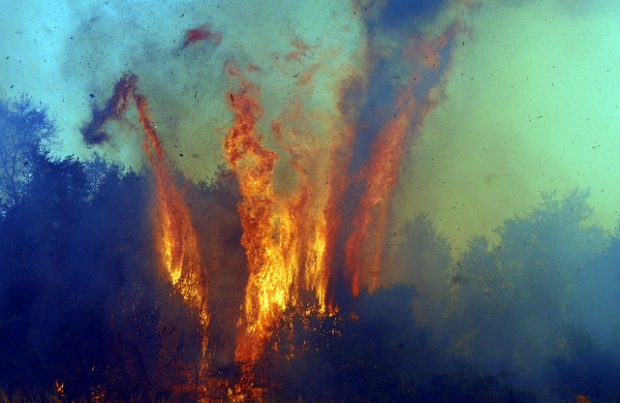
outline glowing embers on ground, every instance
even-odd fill
[[[203,330],[202,346],[203,354],[202,366],[206,369],[206,353],[208,338],[209,313],[207,309],[207,285],[201,261],[197,235],[191,220],[190,212],[175,184],[166,162],[166,156],[150,116],[147,98],[137,90],[137,76],[127,73],[117,82],[113,95],[102,112],[94,115],[100,117],[94,128],[97,132],[107,119],[120,119],[125,113],[131,101],[135,103],[138,113],[138,118],[144,132],[143,147],[154,176],[155,184],[155,210],[153,216],[155,237],[162,265],[175,289],[180,293],[187,304],[197,310]]]

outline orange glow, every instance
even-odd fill
[[[413,38],[402,54],[413,61],[409,83],[402,88],[393,106],[393,116],[380,129],[373,142],[370,157],[356,175],[348,175],[356,138],[353,121],[347,121],[347,111],[356,107],[344,98],[337,112],[312,111],[304,105],[304,96],[310,95],[319,63],[311,63],[298,75],[296,98],[291,100],[278,118],[270,123],[275,149],[268,148],[256,124],[263,116],[260,87],[247,77],[246,72],[232,63],[227,64],[226,73],[237,81],[237,89],[227,94],[226,100],[235,117],[223,143],[227,165],[236,176],[241,198],[237,206],[242,230],[241,243],[245,250],[248,273],[243,304],[237,327],[235,360],[244,364],[243,385],[235,393],[240,396],[254,389],[251,367],[259,359],[274,328],[287,309],[303,307],[319,314],[332,314],[339,311],[333,299],[334,283],[342,270],[352,295],[357,296],[364,289],[375,290],[379,285],[392,196],[405,150],[412,133],[436,103],[435,85],[421,84],[419,79],[438,72],[445,64],[442,53],[456,29],[452,26],[440,38],[430,41]],[[122,77],[116,85],[114,95],[93,127],[94,134],[107,118],[120,119],[133,101],[144,133],[143,148],[154,177],[155,189],[153,220],[155,239],[162,266],[172,286],[199,315],[203,333],[201,371],[206,370],[209,321],[206,273],[201,261],[197,234],[193,226],[189,209],[174,181],[166,160],[166,156],[150,114],[147,98],[137,90],[137,76],[129,74]],[[351,88],[364,87],[366,78],[351,74]],[[299,41],[292,44],[303,54],[312,48]],[[357,196],[348,216],[342,204]],[[261,74],[261,69],[249,64],[247,74]],[[352,195],[353,190],[361,189],[361,195]]]
[[[411,88],[400,95],[395,108],[395,115],[377,136],[371,159],[362,173],[366,183],[366,189],[360,201],[357,213],[354,217],[353,230],[346,243],[346,268],[351,284],[351,290],[354,296],[358,295],[362,286],[367,285],[372,290],[376,289],[378,285],[382,254],[388,222],[389,204],[393,188],[396,182],[402,156],[403,144],[411,126],[416,103],[411,93]]]
[[[580,394],[575,397],[575,402],[578,403],[589,403],[592,401],[585,396],[586,395]]]
[[[262,109],[259,102],[260,92],[257,86],[246,78],[237,67],[229,65],[228,73],[239,78],[240,88],[237,93],[228,95],[229,105],[235,114],[234,123],[225,139],[224,145],[229,165],[237,175],[242,200],[238,206],[243,232],[241,241],[246,251],[249,274],[236,351],[236,359],[242,361],[255,361],[262,352],[271,328],[288,306],[295,306],[307,298],[306,294],[309,290],[320,311],[324,311],[326,304],[327,276],[324,256],[327,226],[323,211],[325,197],[321,191],[317,192],[315,180],[310,178],[311,161],[297,157],[296,145],[288,145],[288,151],[293,154],[291,166],[298,176],[295,190],[286,194],[278,193],[274,188],[274,168],[279,155],[261,144],[262,138],[256,130],[256,122],[262,115]],[[282,126],[275,121],[271,127],[277,140],[284,136]]]
[[[313,102],[324,101],[321,97],[311,97],[316,88],[323,90],[321,62],[302,64],[315,47],[298,40],[290,42],[295,49],[284,58],[304,67],[294,75],[294,95],[280,115],[269,123],[272,143],[266,143],[257,126],[263,115],[260,87],[248,76],[263,74],[258,66],[250,64],[243,70],[230,61],[225,72],[236,82],[236,89],[225,96],[234,117],[223,143],[226,162],[236,177],[240,198],[237,207],[242,231],[241,244],[244,248],[248,274],[243,303],[238,320],[234,358],[243,371],[240,381],[234,387],[206,372],[210,319],[207,303],[207,277],[190,211],[176,185],[149,109],[148,99],[137,90],[137,76],[127,73],[116,84],[114,94],[103,111],[97,112],[85,135],[102,142],[108,135],[100,131],[107,119],[122,119],[131,104],[135,105],[144,136],[143,149],[154,178],[153,225],[155,242],[163,272],[173,288],[199,316],[202,333],[202,359],[196,384],[179,384],[179,391],[195,391],[205,394],[222,384],[231,400],[261,399],[265,392],[252,370],[285,312],[302,313],[306,324],[313,315],[340,315],[336,301],[342,292],[334,283],[343,278],[348,287],[347,296],[357,296],[364,290],[374,291],[380,285],[383,257],[390,221],[390,207],[403,157],[413,133],[436,103],[436,90],[446,65],[444,50],[457,29],[453,26],[437,39],[428,41],[414,36],[402,52],[403,57],[411,61],[409,81],[403,85],[393,105],[381,105],[394,114],[381,126],[373,140],[368,158],[357,172],[351,173],[358,163],[353,154],[357,145],[355,125],[363,110],[355,96],[367,90],[371,61],[360,70],[347,71],[350,82],[340,82],[341,98],[337,111],[325,111],[324,104],[312,110]],[[220,36],[203,27],[187,30],[184,47],[209,39],[218,43]],[[356,319],[356,312],[348,312],[351,318]]]
[[[404,51],[404,55],[415,64],[409,84],[401,91],[394,106],[394,115],[384,126],[375,138],[370,159],[360,172],[360,178],[365,186],[353,219],[352,231],[346,240],[345,260],[346,272],[353,295],[357,296],[363,287],[373,291],[379,286],[383,254],[386,243],[389,220],[390,204],[404,152],[409,146],[408,140],[415,125],[420,125],[425,116],[436,104],[433,87],[426,89],[425,100],[418,104],[414,93],[417,88],[418,78],[440,68],[442,61],[441,51],[445,48],[458,29],[458,24],[450,26],[439,38],[432,41],[426,41],[416,37],[412,38],[409,45]]]
[[[294,276],[292,263],[295,256],[285,252],[292,250],[291,245],[295,241],[291,236],[292,225],[290,217],[276,205],[275,196],[272,183],[275,163],[278,157],[276,153],[261,145],[259,135],[256,131],[256,121],[263,114],[258,99],[260,93],[257,87],[243,76],[237,68],[229,66],[228,73],[239,77],[241,86],[240,92],[229,95],[229,105],[235,113],[234,123],[225,139],[224,145],[228,161],[232,169],[237,174],[242,200],[238,206],[243,232],[241,242],[245,249],[249,273],[243,312],[241,320],[244,326],[241,327],[237,345],[236,358],[241,361],[254,360],[260,353],[270,325],[274,323],[280,312],[290,303],[290,291]]]
[[[155,179],[155,211],[154,218],[155,236],[162,264],[174,288],[180,293],[187,304],[198,311],[204,335],[202,344],[203,352],[203,366],[206,366],[207,331],[209,323],[209,314],[207,308],[207,286],[199,251],[197,234],[192,224],[190,212],[175,184],[166,162],[166,157],[149,112],[147,98],[137,91],[137,79],[135,75],[127,74],[116,85],[113,99],[116,104],[115,117],[118,118],[126,111],[130,97],[134,101],[138,112],[139,121],[145,134],[143,146]]]
[[[155,222],[159,226],[160,242],[160,248],[164,265],[170,276],[170,281],[181,293],[188,304],[200,310],[201,321],[206,330],[209,320],[206,303],[207,290],[200,257],[197,234],[192,224],[190,212],[174,182],[166,163],[165,155],[154,127],[149,116],[147,99],[142,95],[134,94],[134,98],[139,112],[139,119],[145,133],[144,148],[155,177],[156,187],[157,211],[160,219]]]
[[[64,387],[64,382],[58,381],[60,380],[55,380],[54,383],[54,387],[56,392],[59,397],[64,398],[65,394]]]

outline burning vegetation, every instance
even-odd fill
[[[292,52],[277,55],[295,72],[285,106],[278,115],[268,112],[263,76],[269,68],[241,58],[230,58],[222,67],[226,90],[220,94],[231,117],[221,139],[222,163],[212,184],[196,183],[184,177],[171,158],[173,144],[160,138],[156,110],[150,103],[162,94],[148,91],[136,74],[127,71],[117,80],[110,98],[94,110],[81,131],[84,142],[100,150],[119,139],[121,131],[140,137],[145,168],[141,173],[129,172],[98,157],[89,162],[53,158],[42,149],[42,138],[21,154],[23,169],[12,182],[2,176],[0,197],[0,261],[8,267],[0,286],[0,358],[0,400],[104,401],[531,401],[537,397],[562,396],[588,402],[590,391],[604,398],[620,396],[615,380],[620,366],[566,318],[582,268],[589,264],[608,267],[620,245],[620,235],[608,244],[601,230],[584,225],[589,216],[584,194],[575,192],[562,201],[548,199],[527,219],[508,221],[499,231],[506,249],[491,247],[485,239],[474,240],[460,261],[453,261],[448,243],[423,216],[403,230],[406,246],[388,248],[393,235],[393,201],[405,157],[427,116],[438,103],[451,68],[454,46],[465,27],[456,21],[437,34],[396,33],[381,27],[384,22],[369,25],[360,69],[353,68],[335,90],[337,108],[328,112],[308,101],[321,87],[322,60],[307,62],[321,47],[292,38]],[[548,293],[540,292],[555,276],[556,256],[531,256],[520,249],[551,231],[554,245],[566,245],[565,263],[575,275]],[[30,111],[31,128],[53,133],[53,123],[26,102],[0,108],[12,133],[20,133],[16,109]],[[198,52],[200,44],[222,45],[222,35],[203,25],[184,31],[180,54]],[[390,18],[397,25],[401,16],[383,2],[354,1],[354,9],[366,18]],[[530,319],[534,329],[525,335],[517,317],[535,297],[544,299],[545,311]],[[538,383],[514,374],[526,367],[532,374],[552,367],[553,388],[543,390]],[[595,372],[602,379],[598,390],[582,379],[583,372]],[[434,12],[433,2],[419,2],[410,13]],[[497,367],[506,356],[519,356],[506,364],[510,374]],[[503,351],[516,343],[532,354]],[[596,356],[600,360],[583,364],[584,356]],[[487,348],[495,336],[503,343]]]
[[[115,85],[113,94],[101,110],[95,109],[91,121],[81,130],[88,143],[101,143],[110,139],[103,129],[112,120],[126,123],[134,131],[128,112],[133,104],[143,135],[143,149],[153,177],[152,239],[159,256],[161,271],[188,307],[196,312],[202,335],[201,356],[193,393],[209,393],[213,379],[223,379],[230,398],[262,398],[266,380],[255,374],[284,319],[302,315],[305,331],[312,331],[311,320],[337,320],[343,316],[357,318],[354,300],[364,292],[377,290],[380,285],[380,267],[385,264],[382,255],[386,238],[391,194],[396,183],[403,150],[433,104],[431,93],[448,69],[451,38],[458,31],[451,28],[438,39],[413,38],[414,45],[399,52],[410,57],[409,80],[394,91],[394,114],[381,117],[378,132],[372,135],[368,163],[356,167],[352,153],[367,140],[356,135],[354,127],[330,135],[331,143],[326,145],[303,141],[303,136],[308,136],[296,122],[310,119],[314,112],[305,109],[293,98],[292,107],[271,124],[272,135],[282,152],[268,145],[265,134],[259,132],[258,123],[263,117],[260,88],[251,75],[262,74],[250,64],[245,68],[230,60],[224,69],[236,89],[225,95],[234,120],[223,142],[227,167],[234,176],[239,198],[237,209],[241,231],[240,242],[245,253],[247,272],[243,301],[236,322],[233,363],[239,363],[241,372],[234,384],[229,376],[219,377],[213,356],[208,354],[217,344],[210,341],[213,330],[209,300],[211,278],[219,271],[205,266],[191,212],[176,184],[150,113],[147,98],[138,90],[138,77],[130,73],[123,75]],[[276,166],[282,158],[279,152],[287,153],[285,160],[296,177],[295,184],[283,191],[275,187]],[[184,46],[213,36],[208,30],[199,28],[188,31]],[[417,63],[417,53],[409,48],[425,50],[437,63]],[[316,65],[310,65],[308,79],[297,84],[305,88],[311,81]],[[341,176],[335,169],[345,169],[348,181],[322,179]],[[299,40],[293,43],[300,52],[311,51],[310,47]],[[330,120],[345,122],[350,119],[340,110]],[[280,340],[271,345],[279,352],[288,349]],[[353,209],[348,220],[342,202],[350,203]],[[340,332],[335,328],[330,336]]]
[[[175,289],[180,293],[187,304],[198,311],[203,333],[202,349],[203,353],[201,366],[206,369],[207,360],[206,355],[208,340],[209,314],[207,307],[207,290],[206,271],[201,261],[196,231],[193,226],[189,210],[174,182],[166,161],[166,157],[149,112],[147,98],[139,92],[137,87],[138,77],[132,74],[125,74],[116,84],[112,98],[108,101],[104,110],[96,114],[96,124],[91,124],[92,127],[104,125],[107,119],[121,119],[133,100],[138,113],[138,119],[144,133],[143,148],[154,177],[155,195],[153,217],[153,228],[156,247],[160,254],[161,265]]]

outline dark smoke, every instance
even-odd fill
[[[339,311],[331,316],[312,309],[287,311],[275,327],[265,355],[255,366],[254,387],[264,388],[268,401],[564,402],[569,401],[620,401],[620,261],[620,227],[610,234],[593,224],[588,192],[576,190],[565,195],[546,194],[538,206],[523,216],[509,218],[497,230],[498,242],[476,237],[458,258],[452,257],[450,241],[438,234],[431,219],[421,216],[393,233],[403,235],[385,263],[386,286],[353,299],[344,278],[335,285]],[[212,317],[208,350],[212,363],[208,382],[199,378],[200,323],[160,270],[152,232],[153,179],[148,172],[136,173],[98,159],[88,163],[71,158],[53,158],[42,145],[57,130],[45,113],[28,102],[0,103],[0,158],[18,155],[15,172],[2,167],[3,190],[0,202],[0,400],[196,401],[200,398],[229,399],[243,372],[233,360],[237,328],[248,272],[236,206],[240,199],[233,174],[221,168],[214,183],[193,183],[177,171],[175,178],[191,211],[210,285],[209,308]],[[354,81],[345,97],[358,133],[351,161],[343,175],[353,177],[368,160],[379,129],[394,116],[391,107],[414,69],[399,52],[385,53],[371,38],[369,44],[372,63],[368,85]],[[414,22],[418,17],[432,22],[444,1],[395,1],[368,2],[363,8],[371,37],[382,36],[402,46],[408,36],[417,34]],[[117,83],[112,98],[92,111],[92,118],[80,130],[87,144],[101,144],[112,140],[105,126],[123,115],[136,76],[126,75]],[[437,70],[420,75],[414,94],[425,107],[423,95],[449,72],[452,43],[447,43]],[[346,220],[367,183],[360,179],[348,188],[339,212]],[[183,55],[206,40],[217,45],[215,33],[199,27],[200,31],[186,32]],[[20,153],[5,139],[17,132],[29,141]],[[422,117],[417,116],[411,136],[415,136]],[[344,222],[342,233],[348,233],[353,224]]]
[[[620,319],[616,309],[620,277],[620,233],[608,235],[596,226],[586,224],[591,214],[587,192],[575,191],[564,196],[545,195],[540,206],[527,215],[507,220],[498,231],[502,241],[493,247],[485,238],[474,239],[459,261],[452,260],[449,242],[436,233],[431,220],[421,217],[404,227],[404,244],[392,258],[398,270],[390,272],[395,285],[348,301],[337,315],[324,315],[311,310],[288,312],[275,329],[264,360],[257,363],[255,386],[264,387],[269,399],[349,401],[569,401],[579,396],[613,402],[620,396],[617,380],[620,373]],[[194,400],[203,395],[190,388],[201,351],[198,319],[159,271],[151,234],[151,178],[97,160],[87,164],[71,159],[53,159],[39,148],[35,136],[28,157],[29,174],[20,195],[0,218],[0,361],[0,384],[3,396],[59,398],[54,382],[61,382],[67,399],[90,398],[102,395],[111,400]],[[183,183],[213,287],[210,297],[212,337],[209,348],[215,364],[207,396],[225,398],[242,373],[233,359],[235,332],[247,274],[235,206],[239,198],[233,176],[222,169],[215,183],[194,185],[178,174],[178,183]],[[33,108],[26,103],[3,108],[4,123],[24,116],[18,108]],[[14,126],[26,130],[55,130],[51,121],[45,119]]]
[[[101,109],[94,105],[92,112],[92,119],[81,128],[82,135],[87,144],[99,144],[110,140],[110,136],[105,130],[104,126],[110,120],[120,119],[127,108],[128,104],[128,98],[135,87],[137,80],[137,76],[130,74],[125,74],[119,79],[115,85],[113,94],[106,102],[103,108]]]

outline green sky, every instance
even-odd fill
[[[447,78],[445,96],[428,118],[403,167],[395,199],[396,225],[401,225],[423,211],[433,218],[439,230],[451,239],[458,253],[473,235],[493,236],[493,231],[505,218],[528,212],[539,201],[542,190],[563,193],[575,187],[591,188],[596,222],[611,230],[619,217],[620,175],[615,164],[620,151],[620,9],[613,0],[587,0],[488,1],[481,5],[472,0],[463,18],[468,31],[456,51],[453,67]],[[149,96],[162,139],[176,165],[193,179],[208,179],[222,158],[221,141],[231,117],[223,96],[229,85],[222,77],[222,63],[234,56],[244,62],[251,61],[265,69],[260,77],[268,117],[277,116],[290,97],[300,95],[292,89],[298,73],[318,62],[317,83],[321,88],[304,101],[325,114],[337,107],[337,90],[332,84],[349,75],[360,61],[366,40],[362,21],[348,1],[284,2],[247,1],[235,2],[171,2],[39,1],[35,8],[16,0],[6,0],[9,6],[0,10],[0,98],[14,98],[24,91],[48,106],[61,131],[56,153],[84,155],[89,151],[80,139],[79,128],[88,119],[92,102],[88,94],[95,93],[100,106],[111,93],[114,81],[127,69],[141,76],[140,89]],[[204,23],[223,34],[223,43],[207,52],[189,48],[179,57],[177,51],[184,31]],[[105,151],[109,156],[138,166],[141,161],[139,137],[119,133]],[[313,47],[303,62],[281,60],[297,37]],[[462,9],[465,2],[445,1]]]
[[[557,191],[560,195],[575,187],[591,189],[596,222],[612,230],[619,216],[620,184],[619,156],[620,142],[620,7],[610,1],[576,2],[549,1],[523,2],[488,2],[468,18],[470,33],[456,53],[453,70],[447,82],[446,97],[428,118],[401,176],[397,206],[402,206],[398,222],[402,223],[421,212],[432,216],[439,230],[451,239],[458,254],[471,236],[479,234],[493,238],[493,230],[506,218],[528,212],[538,202],[542,191]]]

